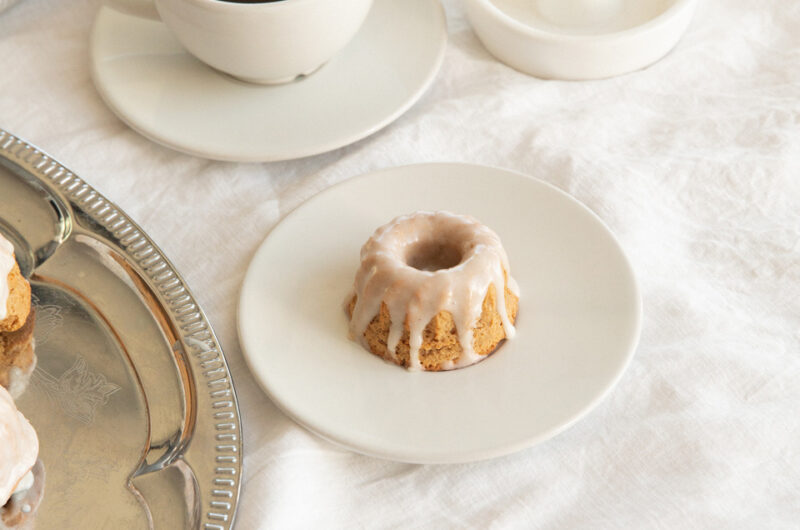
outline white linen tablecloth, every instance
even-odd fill
[[[237,383],[244,423],[245,475],[237,528],[800,528],[800,3],[793,0],[703,0],[685,38],[665,59],[644,71],[597,82],[545,82],[521,74],[493,60],[470,30],[460,1],[446,0],[450,39],[443,67],[428,94],[397,122],[367,139],[328,154],[285,163],[245,164],[209,162],[157,146],[126,127],[103,105],[90,79],[88,56],[90,27],[101,0],[26,0],[0,16],[0,125],[46,150],[127,211],[153,237],[185,277],[218,334]],[[422,466],[377,460],[339,449],[303,430],[278,411],[259,389],[243,362],[235,331],[238,288],[251,255],[271,228],[287,213],[320,190],[355,175],[380,168],[427,161],[462,161],[512,168],[550,182],[591,207],[619,237],[638,273],[644,300],[644,327],[637,355],[617,387],[593,413],[566,432],[541,445],[504,458],[466,465]]]

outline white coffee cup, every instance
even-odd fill
[[[221,0],[106,0],[112,7],[150,18],[161,19],[189,52],[203,62],[216,69],[248,82],[264,84],[275,84],[289,82],[301,75],[308,75],[328,61],[350,41],[364,22],[373,0],[277,0],[252,3]]]

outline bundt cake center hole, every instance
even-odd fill
[[[435,240],[424,240],[415,243],[408,248],[406,255],[406,263],[413,268],[423,271],[434,271],[448,269],[457,266],[463,260],[463,255],[460,249],[452,243]]]

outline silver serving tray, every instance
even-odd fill
[[[30,278],[36,310],[35,335],[38,364],[28,387],[17,403],[38,432],[47,477],[44,498],[36,516],[36,529],[67,528],[192,528],[223,529],[232,527],[240,488],[242,446],[240,416],[236,396],[227,363],[210,326],[179,274],[154,243],[117,207],[68,170],[35,147],[0,129],[0,231],[14,243],[22,272]]]

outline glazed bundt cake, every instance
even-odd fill
[[[0,458],[0,529],[31,528],[28,524],[41,500],[44,488],[44,469],[38,458],[39,447],[38,438],[34,429],[22,413],[18,411],[12,397],[4,388],[0,388],[0,445],[3,449]]]
[[[438,371],[464,367],[482,360],[495,350],[502,340],[513,337],[519,297],[518,288],[510,274],[507,256],[497,234],[471,217],[439,211],[416,213],[399,217],[378,229],[361,249],[361,263],[356,275],[353,294],[348,297],[346,309],[350,318],[350,335],[372,353],[411,370]]]
[[[14,397],[18,397],[24,389],[28,379],[35,366],[35,362],[33,330],[35,317],[31,305],[31,291],[30,284],[22,275],[15,258],[13,245],[0,234],[0,384],[9,390]]]

